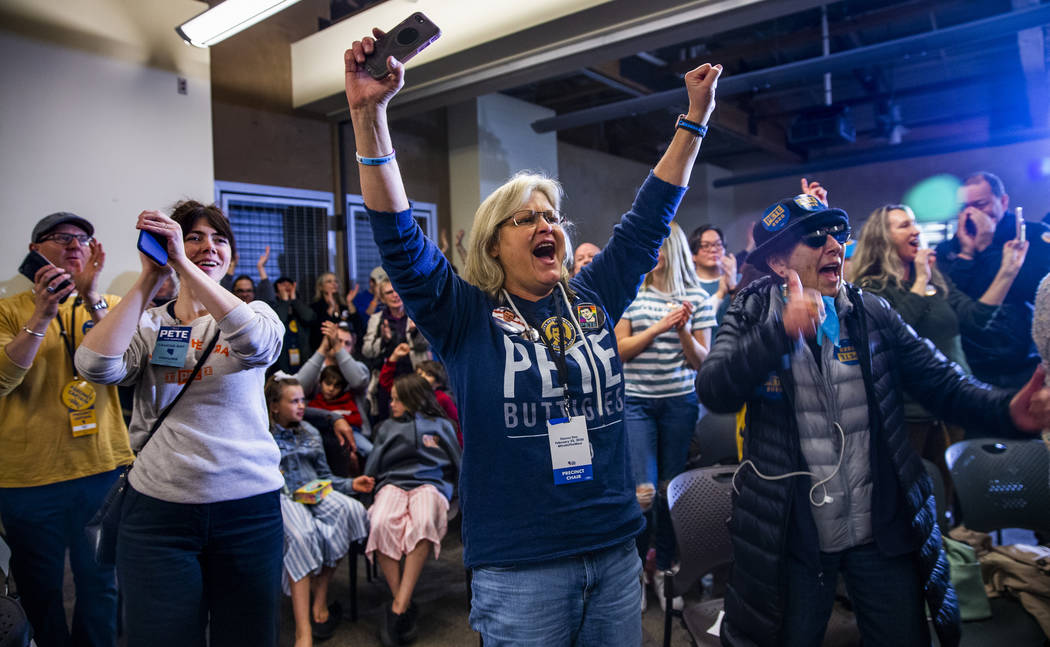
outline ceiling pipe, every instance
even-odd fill
[[[890,161],[950,153],[982,148],[995,147],[1042,139],[1050,139],[1050,129],[1039,128],[1007,132],[979,141],[960,141],[957,137],[953,137],[877,149],[849,155],[822,158],[821,160],[798,165],[782,166],[754,173],[713,180],[714,189],[753,183],[777,178],[806,176],[812,173]]]
[[[883,64],[918,54],[925,55],[925,51],[964,44],[968,46],[1025,29],[1050,23],[1050,3],[934,31],[850,50],[719,79],[718,96],[722,97],[753,92],[763,88],[806,81],[819,74],[848,70],[870,64]],[[683,87],[539,120],[532,123],[533,130],[538,133],[558,131],[660,110],[676,104],[687,103],[688,97]]]

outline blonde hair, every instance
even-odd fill
[[[341,291],[342,289],[337,276],[331,272],[325,272],[318,276],[315,283],[314,301],[319,301],[324,299],[322,288],[325,278],[331,276],[336,280],[337,288],[335,295],[336,302],[341,305],[346,305],[344,296]]]
[[[643,288],[649,288],[654,282],[659,272],[663,274],[664,283],[672,296],[683,296],[687,288],[700,286],[699,279],[696,273],[695,265],[686,236],[680,226],[675,222],[670,222],[671,232],[665,239],[660,250],[664,256],[665,262],[662,270],[653,269],[644,277]]]
[[[559,210],[563,191],[559,182],[547,176],[523,171],[516,174],[487,197],[477,209],[471,230],[468,252],[463,277],[468,282],[498,300],[505,281],[505,273],[498,259],[492,257],[490,253],[499,243],[499,227],[515,211],[523,207],[535,191],[543,194],[555,210]],[[568,291],[569,272],[562,258],[561,282]]]
[[[879,291],[892,286],[901,288],[908,271],[891,241],[889,215],[892,211],[899,210],[905,212],[910,219],[914,220],[915,216],[911,208],[906,205],[896,204],[888,204],[874,210],[862,227],[848,272],[850,281],[864,288]],[[948,291],[947,284],[935,265],[931,274],[931,283],[936,286],[941,296],[946,296]]]

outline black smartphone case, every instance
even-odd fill
[[[36,273],[42,268],[52,264],[44,257],[36,251],[30,251],[24,259],[19,267],[19,271],[22,275],[27,277],[31,282],[35,282]],[[70,284],[70,280],[66,279],[56,288],[56,292],[65,289]],[[60,303],[64,303],[68,297],[61,298]]]
[[[374,53],[366,58],[364,65],[369,74],[376,79],[383,79],[389,72],[387,65],[387,57],[392,56],[402,62],[406,62],[426,47],[441,35],[440,29],[421,12],[416,12],[403,21],[378,40]]]

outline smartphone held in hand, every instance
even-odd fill
[[[37,272],[44,267],[53,265],[50,261],[38,252],[31,250],[24,259],[19,268],[20,273],[34,283]],[[58,292],[66,288],[70,285],[71,281],[67,279],[57,286],[54,291]],[[64,303],[67,297],[60,299],[60,303]]]
[[[1024,242],[1026,239],[1026,224],[1023,218],[1023,212],[1022,207],[1019,206],[1015,208],[1017,231],[1016,237],[1018,241]]]
[[[376,41],[374,52],[365,59],[364,67],[374,79],[382,79],[388,75],[387,58],[392,55],[403,64],[429,45],[441,35],[441,29],[421,12],[415,12]]]
[[[162,266],[168,263],[167,241],[147,231],[140,231],[137,246],[139,250],[157,264]]]

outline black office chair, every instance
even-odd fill
[[[732,478],[737,466],[714,466],[687,471],[672,479],[667,489],[672,523],[679,549],[680,566],[677,573],[665,573],[665,600],[689,591],[704,575],[732,563],[732,551],[728,523],[732,510]],[[719,635],[708,632],[717,626],[724,602],[722,597],[686,606],[681,612],[682,620],[694,643],[700,647],[717,647],[721,645]],[[859,645],[859,634],[853,614],[836,601],[822,644],[828,646]],[[670,647],[673,605],[668,604],[665,613],[663,646]]]
[[[946,462],[952,475],[956,498],[967,528],[984,532],[1000,531],[1004,528],[1022,528],[1045,531],[1050,528],[1050,465],[1047,447],[1039,440],[976,439],[953,444],[945,452]],[[985,645],[1046,645],[1046,637],[1039,625],[1017,600],[1005,597],[989,598],[992,615],[988,620],[963,621],[960,647],[981,647]],[[926,469],[933,475],[939,472],[929,464]],[[938,511],[944,506],[938,500]]]
[[[689,469],[701,467],[708,467],[716,465],[729,465],[739,463],[736,435],[736,414],[718,414],[710,412],[705,412],[696,425],[691,445],[690,454],[691,458],[687,465]]]
[[[976,439],[953,444],[944,453],[954,484],[964,523],[970,529],[985,532],[999,531],[1004,528],[1021,528],[1050,533],[1050,452],[1041,440]]]
[[[670,600],[693,587],[706,574],[720,567],[731,564],[732,558],[728,521],[731,514],[732,477],[736,467],[715,466],[695,469],[680,474],[669,482],[667,495],[672,523],[679,550],[680,565],[678,572],[664,576],[665,599]],[[706,632],[716,623],[723,606],[723,600],[720,598],[686,606],[681,612],[683,621],[693,640],[700,646],[721,644],[718,637]],[[672,627],[673,605],[667,603],[665,613],[663,646],[669,647]]]

